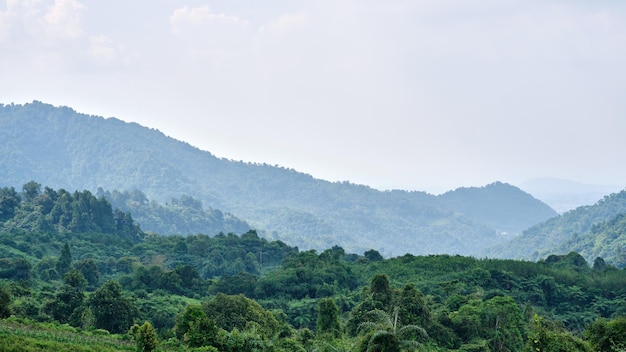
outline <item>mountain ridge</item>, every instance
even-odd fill
[[[337,244],[350,251],[357,252],[374,248],[386,255],[451,253],[473,255],[504,240],[495,230],[425,192],[381,191],[347,182],[329,182],[286,168],[217,158],[213,154],[172,138],[157,130],[119,120],[78,113],[67,107],[55,107],[38,101],[27,105],[0,105],[0,139],[7,141],[4,150],[0,150],[0,178],[6,186],[20,185],[32,180],[58,188],[97,190],[98,186],[108,190],[130,191],[139,189],[152,199],[162,202],[189,194],[209,207],[230,213],[264,232],[266,237],[309,248],[327,248]],[[526,214],[512,214],[520,219]],[[553,215],[546,213],[545,219]]]

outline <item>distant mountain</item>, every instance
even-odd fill
[[[519,185],[519,187],[547,204],[558,212],[563,213],[581,206],[594,204],[608,194],[618,192],[625,187],[621,186],[607,185],[596,185],[588,184],[567,180],[552,178],[537,178],[525,182]]]
[[[602,224],[626,212],[626,190],[606,196],[594,205],[582,206],[527,229],[521,236],[515,238],[509,242],[498,245],[484,252],[488,256],[496,256],[508,258],[538,260],[552,254],[561,254],[580,250],[585,246],[586,260],[592,262],[595,258],[590,257],[604,252],[605,248],[588,249],[585,244],[597,240],[607,226]],[[601,248],[606,242],[599,242]]]
[[[545,204],[532,201],[519,189],[498,185],[471,192],[467,195],[480,200],[481,212],[468,206],[473,200],[462,200],[462,191],[440,198],[423,192],[381,191],[347,182],[331,183],[285,168],[220,159],[207,152],[168,137],[159,131],[115,119],[84,115],[66,107],[56,107],[38,102],[23,105],[0,105],[0,186],[18,186],[32,180],[56,188],[72,190],[90,190],[94,192],[98,189],[126,191],[141,190],[149,199],[164,203],[189,194],[207,207],[243,220],[260,230],[270,239],[279,239],[302,248],[324,249],[338,244],[351,253],[375,249],[386,255],[446,253],[473,255],[504,240],[494,229],[517,228],[526,221],[542,221],[536,215],[546,211]],[[510,201],[492,194],[499,189],[506,190]],[[482,191],[492,195],[481,196]],[[491,198],[496,204],[489,204]]]
[[[498,231],[513,234],[518,234],[531,226],[558,215],[558,213],[547,205],[530,195],[511,185],[499,182],[495,182],[484,187],[461,188],[444,193],[437,198],[448,208],[465,215]]]

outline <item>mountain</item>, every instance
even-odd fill
[[[500,182],[496,182],[483,187],[459,188],[453,191],[446,192],[438,197],[446,207],[467,216],[500,232],[518,234],[531,226],[558,215],[558,213],[547,205],[530,195],[511,185]]]
[[[620,191],[624,187],[608,185],[595,185],[554,178],[537,178],[525,182],[519,185],[519,187],[547,204],[558,212],[563,213],[581,206],[594,204],[608,194]]]
[[[607,224],[602,224],[610,220],[616,223],[621,223],[618,216],[626,213],[626,190],[606,196],[594,205],[582,206],[527,229],[519,236],[506,243],[500,244],[483,253],[488,256],[499,256],[509,258],[538,260],[551,254],[562,253],[567,253],[571,251],[579,251],[586,247],[586,259],[591,262],[599,254],[606,253],[607,248],[602,248],[601,234],[611,232],[606,230]],[[601,245],[593,250],[587,247],[593,247],[599,244]],[[600,241],[592,246],[590,242]],[[614,251],[613,256],[617,255]]]
[[[85,115],[66,107],[56,107],[38,102],[24,105],[0,105],[0,186],[18,186],[32,180],[56,188],[95,191],[99,188],[121,192],[139,190],[152,200],[163,203],[189,194],[206,206],[242,219],[271,239],[277,239],[305,248],[324,249],[338,244],[351,253],[375,249],[386,255],[447,253],[473,255],[504,240],[491,226],[502,225],[493,218],[506,213],[510,218],[504,221],[507,226],[535,218],[537,211],[518,204],[520,199],[528,200],[527,196],[512,197],[510,202],[499,199],[497,205],[487,206],[477,214],[461,200],[452,195],[440,198],[423,192],[381,191],[347,182],[327,182],[286,168],[221,159],[188,144],[168,137],[159,131],[116,119]],[[498,187],[489,187],[482,191],[491,192]],[[538,206],[545,210],[545,204],[534,202]],[[513,194],[514,188],[506,188]]]

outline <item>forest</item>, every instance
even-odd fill
[[[114,208],[103,195],[45,187],[31,180],[18,190],[13,187],[0,187],[0,350],[6,351],[231,351],[618,351],[626,349],[626,273],[598,257],[590,264],[577,252],[549,256],[537,262],[444,255],[383,257],[375,248],[356,255],[336,245],[322,251],[297,249],[279,241],[267,241],[252,230],[239,234],[229,233],[164,236],[143,231],[130,213]],[[596,226],[593,231],[605,231],[604,226]]]

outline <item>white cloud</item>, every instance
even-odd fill
[[[305,13],[299,12],[301,13],[284,14],[277,18],[271,21],[267,24],[260,27],[259,32],[263,34],[284,34],[294,28],[304,27],[308,22],[308,18]]]
[[[89,33],[85,28],[83,18],[87,8],[80,0],[7,0],[6,10],[0,13],[0,43],[6,51],[14,51],[13,59],[16,64],[40,68],[44,70],[51,71],[58,69],[62,71],[78,69],[78,70],[103,64],[109,66],[116,63],[126,63],[129,59],[120,46],[115,44],[106,35]]]
[[[185,6],[175,10],[170,17],[171,32],[174,34],[180,34],[190,27],[198,27],[206,23],[213,22],[224,23],[238,25],[248,25],[247,21],[236,16],[223,13],[216,13],[212,12],[209,6],[203,6],[191,8]]]
[[[45,32],[47,36],[55,38],[66,39],[75,39],[81,37],[85,34],[82,28],[82,11],[86,8],[83,4],[76,0],[56,0],[52,6],[43,17],[45,25]]]

